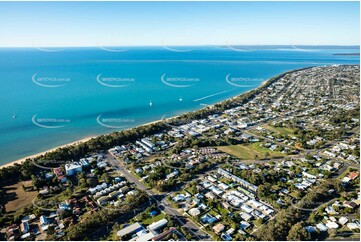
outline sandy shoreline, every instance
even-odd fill
[[[93,138],[98,137],[96,136],[90,136],[92,137],[88,137],[72,142],[59,146],[49,149],[45,151],[28,156],[25,157],[8,163],[0,166],[0,170],[2,168],[11,166],[17,163],[20,164],[26,160],[27,159],[35,158],[35,157],[46,154],[46,153],[54,151],[59,148],[61,148],[72,145],[79,143],[85,142]]]
[[[28,156],[8,163],[3,165],[0,165],[0,169],[2,168],[9,167],[15,164],[20,164],[26,160],[27,159],[31,159],[44,154],[57,150],[59,148],[61,148],[79,143],[82,143],[87,141],[93,138],[100,136],[101,135],[97,135],[95,136],[91,136],[72,142],[59,146],[49,149],[45,151]],[[243,93],[230,98],[229,98],[208,106],[204,108],[211,108],[217,104],[223,102],[227,100],[231,100],[239,96],[260,88],[266,84],[270,79],[267,79],[261,83],[261,85],[256,88]],[[183,114],[178,115],[166,118],[153,121],[130,128],[128,129],[136,128],[142,126],[150,125],[156,123],[167,120],[171,119],[176,118],[182,115]],[[111,133],[113,132],[109,133],[105,134],[102,135],[107,135]],[[204,109],[202,108],[198,110]],[[118,131],[113,131],[116,132]]]
[[[27,156],[14,161],[12,161],[6,164],[0,165],[0,169],[2,168],[9,167],[15,164],[19,164],[23,163],[26,159],[31,159],[44,154],[57,150],[58,148],[62,148],[68,146],[75,145],[73,144],[83,143],[88,141],[93,138],[95,138],[101,135],[107,135],[111,133],[112,133],[111,131],[110,133],[102,134],[99,135],[86,137],[79,140],[74,141],[66,144],[55,147],[42,152],[37,153],[32,155]],[[160,120],[157,120],[143,124],[135,126],[136,127],[128,128],[130,129],[142,126],[149,125],[162,121],[162,119],[158,119]],[[174,117],[170,117],[170,118],[174,118],[179,116],[175,116]],[[165,120],[169,119],[167,118],[163,119]],[[116,132],[118,131],[113,131]]]

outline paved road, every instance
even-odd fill
[[[126,177],[128,181],[133,183],[141,190],[146,191],[149,196],[152,199],[157,203],[158,207],[162,210],[167,214],[172,216],[174,218],[184,227],[195,237],[199,240],[211,240],[211,236],[205,232],[201,230],[198,226],[182,215],[175,209],[168,204],[165,200],[166,194],[157,194],[150,190],[142,183],[135,177],[129,172],[127,171],[126,166],[121,165],[119,161],[115,159],[111,154],[107,154],[107,159],[109,163],[114,168],[122,173]]]

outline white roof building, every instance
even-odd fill
[[[327,221],[326,225],[325,223],[326,227],[328,227],[330,229],[335,229],[339,228],[339,225],[335,222]]]
[[[324,232],[328,230],[328,226],[327,228],[323,223],[320,223],[316,225],[317,229],[318,229],[322,232]]]
[[[72,162],[74,163],[68,164],[65,165],[66,175],[71,176],[76,174],[77,173],[82,172],[82,165],[76,162]]]
[[[195,216],[194,217],[199,215],[201,213],[199,209],[197,208],[193,208],[189,210],[188,212],[191,216]]]
[[[159,229],[164,226],[167,225],[168,222],[167,219],[162,219],[158,221],[153,223],[148,226],[148,229],[152,231]]]

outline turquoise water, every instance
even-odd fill
[[[1,88],[0,101],[1,105],[0,120],[0,165],[5,163],[92,135],[102,134],[131,127],[148,122],[198,109],[256,88],[265,80],[285,71],[309,66],[337,64],[359,64],[359,56],[341,55],[334,55],[334,53],[359,53],[358,49],[342,47],[316,47],[308,49],[285,46],[280,47],[249,47],[245,48],[235,47],[211,47],[173,48],[151,47],[119,49],[113,48],[104,49],[98,48],[34,49],[0,49],[0,76]]]

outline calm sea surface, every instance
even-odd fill
[[[0,164],[2,164],[86,137],[128,128],[160,119],[164,116],[169,117],[201,108],[255,88],[268,78],[289,70],[310,66],[338,64],[359,64],[359,56],[345,55],[333,55],[337,53],[359,53],[358,49],[346,47],[322,47],[304,48],[288,46],[276,47],[186,47],[102,48],[37,49],[33,48],[0,49]]]

